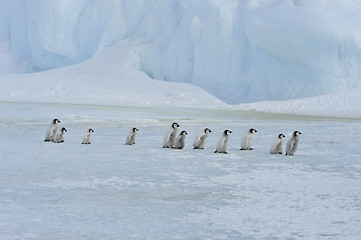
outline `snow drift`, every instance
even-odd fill
[[[152,78],[167,81],[191,83],[202,88],[224,101],[234,103],[267,100],[280,100],[314,96],[360,86],[361,60],[361,31],[359,27],[361,4],[358,0],[339,1],[281,0],[266,1],[258,0],[247,1],[231,0],[171,0],[132,1],[110,0],[83,0],[79,1],[63,0],[35,0],[0,1],[0,73],[26,73],[52,69],[81,62],[92,57],[96,52],[114,45],[124,39],[130,40],[133,46],[148,46],[133,53],[139,57],[132,69],[143,71]]]

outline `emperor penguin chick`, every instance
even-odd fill
[[[135,143],[135,139],[137,131],[139,131],[139,129],[138,129],[134,127],[133,127],[129,133],[126,138],[126,145],[134,145]]]
[[[205,144],[205,140],[207,139],[209,133],[212,132],[209,128],[206,128],[198,135],[193,144],[193,148],[196,149],[204,149]]]
[[[222,153],[227,154],[227,149],[228,143],[230,136],[230,134],[233,132],[230,130],[225,130],[223,133],[221,138],[218,143],[217,148],[216,147],[215,153]]]
[[[48,129],[46,133],[44,142],[47,142],[52,141],[53,143],[58,127],[58,123],[60,123],[60,120],[56,119],[54,119],[51,123],[51,124]]]
[[[273,154],[282,154],[282,150],[283,138],[286,136],[282,134],[279,134],[278,137],[273,144],[270,150],[270,153]]]
[[[64,141],[63,136],[66,131],[67,133],[67,129],[63,127],[60,131],[57,132],[54,139],[54,143],[63,143]]]
[[[82,144],[91,144],[90,139],[91,136],[94,131],[93,129],[89,129],[85,135],[83,137]]]
[[[175,147],[173,148],[178,149],[183,149],[185,145],[185,138],[188,133],[185,131],[181,131],[179,135],[176,140]]]
[[[174,122],[173,124],[172,122],[171,128],[169,130],[166,134],[164,138],[163,148],[170,148],[174,147],[177,133],[179,125],[178,123]]]
[[[242,138],[241,145],[241,149],[239,150],[253,150],[252,146],[252,142],[254,135],[257,131],[256,129],[251,128]]]
[[[302,133],[298,131],[294,131],[291,138],[288,141],[286,147],[286,153],[285,155],[293,156],[297,149],[299,140],[299,135]]]

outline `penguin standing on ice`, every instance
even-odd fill
[[[285,155],[293,156],[297,149],[299,140],[299,135],[302,133],[298,131],[294,131],[292,135],[292,136],[287,143],[286,148],[286,153]]]
[[[278,137],[273,144],[270,150],[270,153],[273,154],[282,154],[282,148],[283,140],[285,136],[286,135],[280,134],[279,133]]]
[[[85,135],[83,137],[82,144],[91,144],[90,139],[91,136],[94,131],[93,129],[89,129]]]
[[[54,139],[54,143],[63,143],[64,141],[63,136],[66,131],[67,133],[67,129],[63,127],[60,131],[57,132]]]
[[[171,127],[167,133],[164,138],[163,148],[170,148],[174,147],[177,133],[179,125],[179,124],[175,122],[173,123],[172,123]]]
[[[204,131],[203,131],[198,135],[193,144],[193,148],[196,149],[204,149],[205,144],[205,140],[207,139],[209,133],[212,132],[209,128],[205,128]]]
[[[241,143],[241,149],[239,150],[253,150],[252,145],[251,147],[252,143],[252,142],[254,135],[257,131],[256,129],[251,128],[243,137]]]
[[[185,138],[188,133],[185,131],[181,131],[179,135],[176,140],[175,147],[173,148],[178,149],[183,149],[185,145]]]
[[[52,141],[53,143],[58,127],[58,123],[60,123],[60,120],[56,119],[54,119],[51,123],[51,124],[46,133],[44,142],[47,142]]]
[[[135,139],[137,131],[139,131],[139,129],[138,129],[134,127],[134,129],[133,127],[127,136],[126,139],[126,145],[134,145],[135,143]]]
[[[225,130],[223,133],[221,138],[218,143],[217,148],[216,147],[215,153],[222,153],[227,154],[227,149],[228,143],[230,136],[230,134],[233,132],[229,130]]]

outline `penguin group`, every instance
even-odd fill
[[[177,122],[173,122],[164,137],[163,148],[183,149],[185,146],[185,139],[188,134],[187,131],[183,130],[177,135],[180,126]],[[61,121],[58,119],[54,119],[47,130],[44,142],[64,143],[64,134],[68,130],[63,126],[58,132],[58,125]],[[228,154],[227,150],[228,144],[232,131],[227,129],[228,130],[224,130],[218,142],[216,149],[213,153],[219,153]],[[242,137],[240,150],[244,151],[253,150],[252,143],[253,138],[257,131],[256,129],[250,128]],[[294,131],[291,138],[288,141],[286,145],[286,156],[293,156],[298,147],[299,138],[302,132],[298,131]],[[212,132],[210,128],[205,128],[195,139],[193,143],[193,149],[204,149],[208,135]],[[282,150],[283,140],[286,136],[280,133],[270,149],[270,154],[283,154]],[[134,126],[130,131],[125,140],[125,145],[134,145],[135,143],[136,133],[140,130]],[[90,144],[90,138],[94,130],[89,128],[83,137],[82,144]]]

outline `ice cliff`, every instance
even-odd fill
[[[314,96],[360,86],[361,66],[361,0],[342,0],[336,1],[318,0],[162,0],[3,0],[0,3],[0,73],[27,73],[52,69],[81,62],[92,57],[96,51],[111,47],[121,40],[128,39],[138,46],[146,46],[133,51],[139,61],[134,66],[155,79],[189,83],[199,86],[224,101],[234,103],[267,100],[279,100]]]

